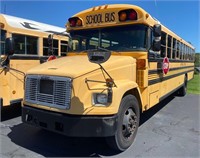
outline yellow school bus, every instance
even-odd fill
[[[24,93],[23,89],[24,79],[24,73],[29,69],[45,61],[52,53],[56,56],[66,55],[67,49],[68,39],[65,35],[65,28],[58,27],[41,23],[31,20],[21,18],[3,14],[0,14],[0,30],[1,34],[0,47],[1,45],[0,52],[0,107],[4,106],[8,106],[21,101],[23,97]],[[14,55],[10,56],[7,59],[6,52],[6,46],[5,48],[6,38],[12,37],[14,41]],[[50,48],[52,49],[51,54],[50,53],[49,48],[48,36],[52,35],[54,39]]]
[[[175,92],[179,95],[185,96],[188,81],[193,78],[194,70],[194,47],[190,44],[164,26],[157,20],[139,6],[116,4],[114,5],[106,5],[94,7],[83,11],[69,18],[66,25],[67,31],[70,35],[70,50],[68,56],[41,65],[27,72],[25,79],[25,93],[22,110],[22,121],[33,126],[39,127],[69,136],[84,137],[105,137],[111,148],[121,151],[123,151],[130,147],[134,140],[139,125],[140,113],[145,111],[152,107],[171,94]]]

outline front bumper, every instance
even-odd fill
[[[63,134],[68,136],[83,137],[103,137],[112,136],[115,134],[117,126],[117,115],[107,116],[83,116],[69,115],[61,113],[53,112],[39,109],[27,106],[23,106],[22,109],[22,122],[35,126],[40,127],[45,129]]]

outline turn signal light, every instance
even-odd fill
[[[140,69],[146,68],[146,60],[144,59],[138,59],[137,62],[137,68]]]
[[[3,29],[5,27],[4,23],[0,23],[0,29]]]
[[[137,20],[137,12],[136,11],[132,9],[127,9],[129,10],[123,10],[118,13],[119,19],[119,21],[123,22],[124,21],[133,20]]]
[[[68,19],[70,26],[71,27],[82,26],[82,20],[80,18],[76,17],[73,17]]]
[[[126,12],[121,12],[119,16],[119,21],[125,21],[127,19],[127,15]]]
[[[82,26],[82,22],[79,18],[76,23],[77,26]]]

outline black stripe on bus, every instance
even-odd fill
[[[195,70],[189,70],[187,71],[181,72],[176,74],[164,77],[156,79],[150,80],[149,80],[148,84],[149,86],[155,84],[156,84],[163,81],[176,77],[193,71]]]
[[[177,62],[181,62],[194,63],[194,60],[186,60],[180,59],[182,60],[178,59],[169,59],[169,62],[176,63]],[[150,62],[163,62],[163,59],[165,58],[159,58],[151,59],[151,58],[147,60]]]
[[[26,55],[14,55],[9,57],[11,58],[9,59],[20,60],[35,60],[46,59],[49,57],[47,56],[40,56]]]
[[[150,75],[153,74],[158,74],[162,73],[162,68],[160,68],[153,70],[149,70],[148,74]],[[172,71],[184,69],[189,68],[194,68],[194,66],[185,66],[183,67],[179,67],[171,68],[168,70]]]
[[[40,65],[41,64],[47,61],[48,57],[49,56],[40,56],[26,55],[14,55],[9,57],[11,58],[9,59],[14,60],[39,60],[40,61]]]

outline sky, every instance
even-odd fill
[[[196,52],[200,53],[200,4],[199,0],[177,0],[175,1],[171,0],[165,1],[167,0],[105,0],[56,0],[37,0],[33,1],[29,0],[0,0],[0,12],[6,14],[18,17],[32,20],[53,25],[58,26],[64,28],[66,23],[69,18],[78,12],[96,6],[108,4],[130,4],[137,5],[141,7],[167,27],[179,36],[185,40],[191,42],[194,47],[196,48]]]

